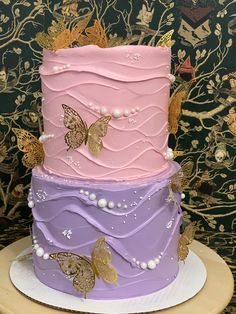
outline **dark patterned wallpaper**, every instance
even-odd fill
[[[177,1],[165,0],[129,0],[125,1],[111,0],[52,1],[46,0],[0,0],[0,174],[0,243],[2,247],[27,234],[31,218],[26,199],[30,182],[31,170],[22,163],[23,152],[18,149],[15,135],[12,131],[12,127],[25,129],[38,137],[42,132],[42,123],[40,111],[41,101],[40,81],[38,71],[42,56],[42,50],[35,40],[36,33],[45,30],[52,22],[63,17],[67,24],[92,11],[93,19],[99,20],[110,38],[131,35],[139,36],[139,40],[133,43],[149,44],[153,45],[163,34],[174,28],[172,54],[172,72],[177,78],[172,87],[172,95],[170,101],[170,118],[171,126],[170,145],[174,150],[175,160],[181,164],[184,172],[184,191],[186,196],[182,204],[185,222],[196,220],[199,228],[198,237],[204,242],[217,249],[233,268],[235,256],[236,202],[236,63],[235,55],[236,39],[236,0],[181,0]],[[236,313],[232,304],[227,313]]]

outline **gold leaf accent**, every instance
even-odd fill
[[[179,239],[177,253],[178,251],[178,256],[179,260],[183,261],[187,258],[189,251],[188,244],[189,246],[192,242],[194,238],[195,233],[197,228],[196,227],[196,222],[192,222],[186,227],[184,231],[181,235]]]
[[[73,278],[73,287],[78,291],[82,293],[85,298],[87,294],[94,288],[96,276],[103,279],[105,281],[110,284],[114,283],[117,284],[117,280],[118,276],[115,268],[111,264],[112,256],[111,258],[111,253],[107,247],[104,237],[100,237],[95,243],[92,253],[91,260],[87,257],[78,255],[70,252],[62,252],[54,253],[50,254],[50,258],[56,260],[59,264],[62,271],[66,276]]]
[[[92,16],[92,14],[87,14],[84,18],[77,23],[71,30],[66,28],[65,24],[62,20],[58,22],[54,22],[53,25],[48,28],[48,34],[41,32],[36,35],[36,40],[39,45],[44,48],[51,50],[56,51],[60,49],[67,48],[75,42],[78,41],[79,38],[87,26]]]
[[[18,148],[21,151],[25,153],[22,159],[22,161],[23,165],[29,168],[32,168],[42,163],[44,159],[44,153],[42,144],[39,141],[34,135],[29,132],[28,131],[16,128],[12,128],[12,130],[15,134],[17,138],[17,142]]]
[[[112,116],[105,116],[100,118],[88,128],[86,122],[84,122],[79,114],[73,109],[67,105],[63,104],[62,106],[64,110],[64,126],[70,130],[65,136],[65,142],[69,148],[76,149],[81,146],[83,142],[88,145],[89,150],[93,155],[97,156],[101,151],[103,147],[102,137],[103,137],[107,134],[108,124]]]
[[[98,20],[95,20],[94,25],[85,29],[85,33],[86,35],[81,34],[78,39],[78,41],[81,46],[88,45],[96,45],[102,48],[107,48],[108,46],[108,42],[107,37],[105,31],[102,26]]]
[[[156,45],[156,47],[160,46],[161,47],[171,48],[172,46],[172,36],[174,32],[174,30],[170,30],[170,31],[163,35],[159,40]]]

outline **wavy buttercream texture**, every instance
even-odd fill
[[[88,298],[97,299],[117,299],[145,295],[161,289],[175,279],[178,272],[177,246],[179,234],[179,227],[181,219],[180,194],[175,193],[175,201],[168,201],[170,177],[179,169],[176,163],[171,163],[168,169],[161,175],[133,182],[102,182],[96,181],[92,185],[84,181],[63,179],[54,175],[50,175],[40,168],[34,168],[32,179],[32,195],[35,206],[33,210],[34,223],[33,234],[39,244],[47,253],[51,253],[67,251],[84,256],[91,257],[92,248],[95,242],[100,236],[104,236],[112,254],[112,263],[118,271],[118,286],[106,284],[103,280],[97,280],[94,289],[88,294]],[[73,288],[72,281],[62,273],[57,263],[52,260],[46,260],[34,255],[34,265],[36,274],[41,281],[51,287],[80,297],[82,295]],[[147,263],[157,258],[161,261],[154,270],[137,267],[136,261]],[[113,208],[99,208],[97,201],[102,198],[115,203]],[[88,199],[91,194],[96,194],[96,200]]]
[[[55,135],[44,144],[45,155],[44,168],[57,175],[73,178],[100,180],[130,180],[147,177],[158,174],[168,168],[168,162],[165,158],[168,139],[168,104],[170,84],[169,76],[170,70],[170,48],[158,48],[143,46],[125,46],[103,49],[96,46],[86,46],[81,48],[63,49],[55,53],[48,51],[44,51],[43,64],[40,69],[44,99],[42,109],[45,134]],[[103,139],[104,147],[98,157],[94,157],[89,151],[87,146],[83,144],[77,150],[68,149],[64,139],[65,134],[69,131],[64,125],[62,104],[66,104],[76,110],[89,126],[101,117],[100,108],[105,107],[110,115],[116,109],[129,111],[131,115],[112,119],[109,123],[107,135]]]

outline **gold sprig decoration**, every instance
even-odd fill
[[[195,233],[197,228],[196,226],[196,222],[192,222],[186,227],[184,231],[181,235],[179,239],[177,253],[178,251],[178,257],[180,261],[184,261],[187,257],[189,252],[188,244],[189,246],[192,242],[194,238]]]
[[[88,14],[75,25],[71,30],[67,28],[63,20],[57,21],[59,22],[54,22],[53,25],[48,28],[48,34],[41,32],[37,33],[36,38],[37,43],[43,48],[54,51],[61,49],[70,47],[73,43],[78,41],[80,36],[87,26],[90,20],[92,15]]]
[[[18,148],[20,151],[25,153],[22,159],[22,162],[24,166],[28,168],[32,168],[42,163],[44,159],[44,153],[42,144],[39,141],[34,135],[29,132],[28,131],[16,128],[12,128],[12,130],[15,134],[17,138],[17,144]]]
[[[63,104],[62,106],[64,110],[64,126],[70,130],[65,136],[65,142],[69,148],[76,149],[81,146],[83,142],[88,145],[89,151],[96,157],[101,151],[103,147],[102,137],[103,137],[107,134],[108,124],[112,116],[104,116],[100,118],[88,128],[86,122],[84,122],[80,115],[72,108],[67,105]]]
[[[94,247],[92,252],[91,259],[87,257],[68,252],[64,252],[54,253],[50,254],[50,258],[56,260],[59,264],[62,271],[65,275],[73,278],[73,287],[82,294],[86,298],[87,294],[94,288],[95,282],[96,277],[102,279],[109,284],[117,284],[118,276],[116,269],[111,265],[112,258],[111,253],[108,248],[104,237],[100,237],[95,243]]]
[[[170,31],[163,35],[159,40],[156,45],[156,47],[161,46],[159,47],[167,48],[171,48],[172,46],[172,36],[174,32],[174,30],[170,30]]]

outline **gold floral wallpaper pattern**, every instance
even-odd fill
[[[42,50],[35,40],[36,34],[41,31],[46,31],[52,22],[63,18],[68,25],[73,21],[79,20],[88,13],[92,14],[91,21],[97,19],[106,31],[108,37],[118,43],[120,38],[134,38],[132,44],[145,44],[154,45],[162,35],[172,29],[174,29],[172,53],[172,73],[177,78],[173,84],[170,102],[170,145],[174,150],[175,160],[181,164],[184,174],[183,184],[186,197],[182,203],[185,222],[196,220],[199,230],[197,237],[220,252],[235,271],[234,262],[235,258],[236,200],[236,63],[235,55],[236,39],[236,0],[129,0],[125,1],[111,0],[79,0],[75,1],[65,0],[0,0],[0,179],[0,246],[4,246],[27,234],[31,219],[31,213],[27,205],[27,195],[30,184],[31,170],[22,164],[23,153],[19,151],[13,128],[25,129],[38,137],[43,131],[40,109],[42,96],[40,88],[39,66],[42,59]],[[233,302],[224,313],[236,313]]]

